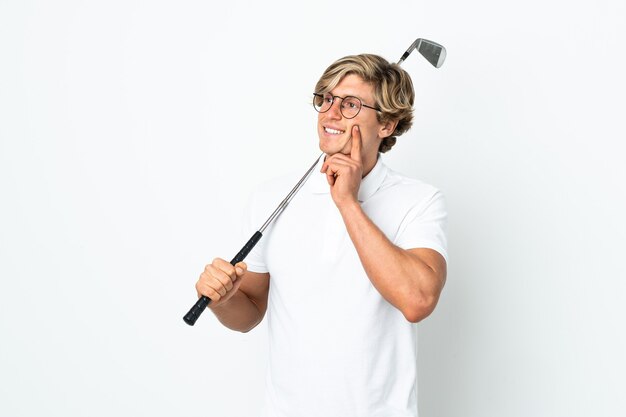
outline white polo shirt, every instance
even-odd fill
[[[270,272],[270,287],[267,314],[269,337],[269,363],[266,381],[266,416],[273,417],[417,417],[417,368],[416,325],[407,321],[400,311],[384,300],[368,279],[339,212],[330,195],[329,185],[320,170],[323,162],[321,157],[310,178],[281,215],[265,232],[263,237],[245,260],[251,272]],[[443,196],[436,188],[390,170],[379,157],[376,166],[362,181],[358,196],[364,211],[394,244],[402,248],[433,248],[447,259],[445,230],[447,216]],[[301,173],[294,173],[263,184],[253,195],[249,208],[247,237],[258,229],[300,178]]]

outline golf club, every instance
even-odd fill
[[[295,195],[306,182],[323,153],[321,154],[289,193],[258,231],[257,230],[244,246],[230,262],[233,266],[239,262],[243,261],[261,238],[264,231],[283,211]],[[411,45],[402,56],[397,64],[400,65],[411,53],[415,49],[434,66],[439,69],[442,66],[446,56],[446,51],[443,46],[429,40],[418,38]],[[193,306],[183,318],[188,325],[193,326],[212,300],[205,296],[201,296]]]

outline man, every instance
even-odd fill
[[[340,59],[327,68],[315,87],[314,106],[318,112],[319,146],[325,155],[308,181],[250,254],[246,261],[233,266],[223,259],[216,259],[204,269],[196,286],[198,293],[213,299],[210,308],[224,325],[244,333],[255,327],[267,312],[270,350],[266,392],[267,416],[356,417],[417,416],[416,363],[416,323],[428,316],[435,308],[446,279],[445,205],[441,193],[432,186],[405,177],[387,168],[378,156],[393,146],[396,137],[411,127],[414,92],[409,75],[400,67],[374,55],[364,54]],[[298,178],[288,176],[266,183],[253,196],[248,220],[251,226],[261,224]]]

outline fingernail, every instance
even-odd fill
[[[242,269],[239,267],[236,268],[236,272],[239,276],[240,275],[244,272],[243,269]]]

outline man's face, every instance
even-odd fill
[[[382,138],[389,136],[392,132],[388,131],[388,127],[379,123],[377,119],[377,111],[363,106],[357,116],[351,119],[347,119],[340,113],[341,99],[336,98],[328,112],[318,113],[318,124],[319,146],[322,151],[329,155],[339,153],[350,155],[352,143],[352,126],[358,125],[361,133],[362,141],[362,158],[365,173],[376,164],[378,149]],[[350,74],[343,78],[340,82],[330,93],[334,96],[346,97],[351,96],[359,98],[363,104],[374,107],[375,105],[372,86],[364,82],[358,75]]]

